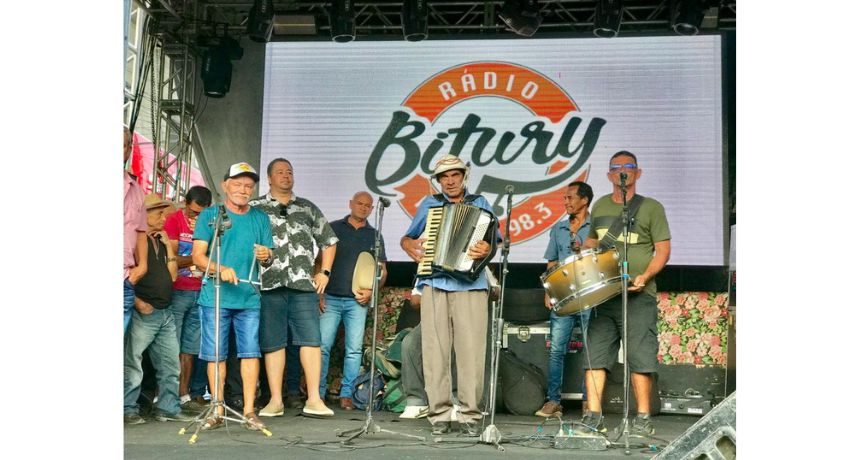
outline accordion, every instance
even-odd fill
[[[458,203],[429,208],[426,225],[421,238],[425,239],[423,245],[424,253],[417,269],[417,276],[427,276],[435,273],[444,272],[464,281],[472,282],[478,278],[481,272],[494,256],[497,248],[496,235],[498,228],[498,221],[492,213],[476,206]],[[468,257],[468,250],[480,240],[488,241],[491,248],[489,254],[482,259],[472,259]]]

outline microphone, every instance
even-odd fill
[[[505,193],[512,194],[514,193],[515,189],[513,185],[507,185],[505,188]]]
[[[505,188],[505,192],[506,192],[508,196],[507,205],[507,209],[509,213],[512,207],[512,200],[513,194],[515,189],[513,185],[507,185]]]
[[[383,206],[381,207],[386,208],[390,206],[391,202],[389,199],[380,196],[379,199],[379,203]]]
[[[221,224],[223,229],[226,230],[231,228],[232,227],[232,223],[226,211],[226,208],[223,204],[219,206],[221,215]]]
[[[623,172],[621,172],[620,175],[620,185],[622,188],[626,186],[625,185],[627,178],[627,174]]]

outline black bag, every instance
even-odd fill
[[[532,415],[544,405],[547,388],[547,379],[542,370],[534,365],[521,359],[508,349],[502,349],[500,354],[499,371],[500,386],[504,405],[513,415]]]
[[[366,410],[369,398],[368,389],[370,379],[369,375],[369,371],[365,371],[358,376],[353,383],[353,393],[352,398],[354,407],[359,410]],[[385,386],[385,382],[380,371],[376,369],[371,393],[373,398],[373,411],[381,410],[383,390]]]

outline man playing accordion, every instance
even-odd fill
[[[428,275],[418,275],[417,288],[421,293],[421,310],[423,368],[429,408],[427,417],[433,428],[433,435],[445,434],[451,430],[452,386],[450,369],[452,348],[456,355],[458,396],[460,408],[457,418],[462,432],[469,436],[478,436],[478,422],[482,416],[479,406],[483,390],[488,314],[488,282],[483,269],[473,282],[468,277],[456,276],[443,270],[434,270]],[[456,203],[466,204],[484,209],[492,215],[491,204],[482,196],[468,194],[465,186],[469,168],[463,161],[453,155],[445,155],[435,165],[433,174],[443,193],[428,196],[420,203],[415,218],[401,240],[401,248],[420,265],[425,248],[422,233],[427,223],[429,208]],[[494,246],[482,239],[467,249],[467,256],[473,260],[489,259]]]

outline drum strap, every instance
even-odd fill
[[[615,218],[615,219],[599,243],[599,247],[601,251],[605,251],[613,247],[616,241],[621,234],[623,229],[623,224],[621,214]],[[628,210],[632,227],[634,223],[634,218],[644,199],[641,195],[635,194],[633,198],[631,199]]]

